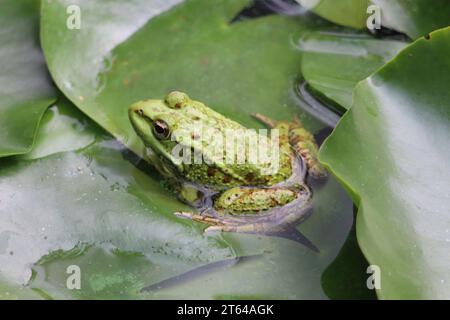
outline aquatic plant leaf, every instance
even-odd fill
[[[449,186],[450,179],[448,163],[450,149],[446,147],[450,138],[450,92],[447,87],[450,82],[450,27],[432,33],[429,39],[422,38],[412,44],[376,73],[358,85],[355,90],[353,105],[323,146],[320,155],[321,160],[329,167],[350,193],[359,207],[357,219],[357,239],[369,263],[380,267],[381,287],[377,292],[380,298],[397,299],[450,299],[448,267],[450,263],[450,219],[448,209],[450,205]]]
[[[0,3],[0,40],[2,44],[0,50],[0,157],[26,153],[31,149],[39,123],[45,111],[56,98],[56,94],[51,82],[39,44],[39,2],[32,0],[5,0]]]
[[[358,29],[362,29],[366,27],[366,21],[368,17],[367,10],[370,4],[370,0],[342,0],[338,1],[332,0],[295,0],[305,8],[330,21],[337,24]]]
[[[300,41],[299,47],[302,52],[302,62],[301,67],[302,75],[306,81],[311,92],[317,97],[321,97],[336,104],[346,110],[351,106],[353,91],[357,83],[365,79],[395,56],[398,52],[406,46],[406,42],[394,40],[379,40],[367,35],[357,34],[340,34],[312,33],[304,36]]]

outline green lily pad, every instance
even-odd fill
[[[2,45],[0,49],[0,146],[0,157],[26,153],[30,150],[41,118],[47,108],[55,99],[55,92],[52,85],[39,44],[38,26],[39,22],[39,2],[32,0],[10,0],[0,2],[0,41]]]
[[[338,0],[340,1],[332,0],[296,0],[298,3],[322,17],[337,24],[358,29],[362,29],[366,27],[366,21],[369,15],[366,12],[370,4],[370,0]]]
[[[372,76],[358,85],[355,90],[353,106],[321,149],[320,158],[334,173],[350,192],[359,207],[357,222],[357,235],[359,244],[370,263],[379,266],[381,271],[381,288],[377,292],[379,297],[392,299],[413,298],[450,298],[449,282],[450,248],[450,218],[447,210],[450,205],[448,160],[450,156],[448,145],[450,138],[450,92],[447,87],[450,82],[450,27],[432,33],[429,39],[420,39],[402,51],[398,56]]]
[[[344,191],[334,179],[329,179],[325,184],[313,185],[315,191],[313,215],[299,226],[299,230],[322,251],[318,254],[306,246],[288,239],[240,234],[203,234],[203,226],[175,217],[171,212],[190,209],[182,204],[159,183],[160,178],[141,160],[134,157],[114,140],[106,139],[77,152],[63,152],[30,161],[9,159],[2,160],[0,172],[0,190],[2,197],[0,204],[0,272],[7,282],[25,286],[43,298],[186,298],[194,296],[204,298],[232,297],[237,298],[327,298],[321,287],[321,274],[338,253],[347,236],[352,224],[352,203],[346,196]],[[69,265],[78,265],[82,272],[81,290],[69,290],[66,285]],[[202,266],[202,272],[194,276],[188,273]],[[147,292],[140,290],[153,285]],[[212,269],[211,263],[219,263]]]
[[[450,25],[450,3],[446,0],[383,0],[295,0],[300,4],[322,17],[337,24],[350,27],[357,29],[362,29],[366,28],[367,20],[371,14],[367,13],[369,5],[376,5],[380,8],[381,18],[381,24],[385,27],[407,34],[410,38],[415,39],[437,29]]]
[[[367,287],[367,280],[370,275],[366,272],[369,265],[358,246],[356,235],[356,229],[354,225],[349,236],[336,259],[333,262],[322,274],[322,285],[325,292],[330,299],[343,300],[357,299],[360,300],[376,300],[376,291]]]
[[[92,121],[86,117],[71,103],[66,98],[62,98],[46,111],[39,126],[34,145],[31,151],[17,158],[29,160],[40,158],[56,153],[81,149],[95,142],[97,136],[105,134],[96,126],[92,125]]]
[[[404,42],[393,40],[383,40],[375,39],[367,35],[359,34],[348,34],[311,33],[302,38],[299,45],[302,52],[302,64],[301,66],[302,74],[309,86],[317,96],[330,100],[345,109],[351,107],[353,90],[358,82],[366,78],[390,60],[402,49],[408,44]]]
[[[410,38],[415,39],[437,29],[445,27],[450,25],[450,2],[446,0],[435,0],[431,1],[427,0],[398,0],[394,1],[388,0],[370,0],[381,8],[382,20],[382,24],[387,27],[407,34]]]
[[[0,207],[2,223],[0,233],[2,237],[1,273],[16,283],[26,283],[31,277],[30,263],[36,263],[43,257],[57,250],[67,251],[81,243],[94,243],[107,246],[115,246],[127,251],[139,251],[157,255],[168,263],[172,259],[190,262],[207,262],[213,259],[222,259],[233,256],[233,252],[218,240],[206,238],[192,228],[169,222],[176,219],[170,212],[182,209],[182,205],[163,189],[155,178],[150,177],[136,168],[124,159],[113,140],[98,143],[81,153],[68,152],[56,154],[33,161],[22,161],[4,160],[1,167],[0,187],[3,200]],[[172,261],[171,267],[166,266],[163,270],[172,272],[181,265]]]

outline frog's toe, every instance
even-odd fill
[[[223,226],[211,226],[205,229],[204,232],[204,233],[221,232],[235,232],[236,227],[221,225]]]
[[[255,119],[259,120],[259,121],[267,126],[267,127],[272,128],[276,127],[276,126],[278,123],[279,122],[275,120],[261,114],[257,113],[252,113],[252,115]]]
[[[189,212],[174,212],[174,215],[180,218],[188,219],[192,219],[193,218],[193,214]]]
[[[318,180],[327,178],[328,176],[328,171],[322,165],[318,164],[319,165],[312,166],[309,170],[308,172],[311,177]]]
[[[226,225],[215,226],[211,226],[205,229],[205,233],[212,232],[226,232],[247,233],[251,233],[249,234],[257,233],[263,231],[258,229],[262,229],[256,224],[229,225],[225,224]]]
[[[174,214],[178,217],[186,219],[188,219],[210,225],[212,226],[223,225],[223,223],[220,219],[205,215],[194,214],[189,212],[175,212]]]

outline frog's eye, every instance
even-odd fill
[[[160,139],[168,139],[170,136],[170,129],[167,123],[162,120],[157,120],[153,122],[153,131],[157,138]]]

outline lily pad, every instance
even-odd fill
[[[382,20],[382,24],[387,27],[407,34],[410,38],[415,39],[437,29],[445,27],[450,25],[450,2],[446,0],[435,0],[431,1],[427,0],[398,0],[394,1],[388,0],[370,0],[381,8]]]
[[[322,17],[337,24],[350,27],[357,29],[364,29],[370,15],[367,11],[370,5],[377,5],[380,9],[382,26],[407,34],[410,38],[415,39],[437,29],[450,25],[450,3],[446,0],[394,0],[341,0],[337,1],[333,0],[295,0],[300,4]]]
[[[2,197],[0,204],[0,271],[9,283],[26,286],[44,298],[186,298],[194,296],[205,298],[233,297],[238,298],[327,298],[321,287],[321,274],[338,253],[347,236],[352,224],[352,204],[336,181],[332,178],[322,185],[313,185],[315,192],[313,216],[299,226],[299,230],[321,250],[319,254],[304,245],[287,239],[241,234],[220,234],[204,235],[201,225],[175,217],[171,212],[190,209],[182,204],[159,183],[160,178],[147,164],[133,156],[114,140],[106,139],[77,152],[64,152],[30,161],[9,159],[3,159],[0,171],[0,190]],[[78,265],[82,272],[81,290],[69,290],[66,285],[69,265]],[[192,271],[203,266],[202,272],[193,277]],[[220,263],[212,269],[211,263]]]
[[[402,49],[408,44],[404,42],[395,40],[379,40],[364,34],[313,33],[305,35],[300,41],[299,47],[302,52],[302,63],[301,68],[303,76],[315,94],[333,102],[347,110],[351,106],[353,90],[358,82],[366,78],[390,60]]]
[[[45,113],[39,126],[34,145],[31,151],[18,157],[20,159],[26,159],[28,160],[40,158],[56,153],[81,149],[95,142],[97,136],[103,135],[105,133],[91,122],[92,121],[85,116],[70,102],[64,98],[60,98],[58,102],[49,108]]]
[[[8,0],[0,2],[0,41],[2,45],[0,49],[0,146],[0,157],[26,153],[30,150],[41,118],[47,108],[55,99],[55,92],[51,82],[39,44],[39,2],[32,0]]]
[[[334,173],[350,192],[359,207],[357,222],[357,235],[359,244],[370,263],[379,266],[381,271],[381,288],[377,292],[379,297],[393,299],[450,298],[449,282],[450,248],[450,218],[448,214],[450,203],[450,177],[448,168],[450,131],[450,92],[447,87],[450,82],[450,27],[432,33],[429,39],[420,39],[402,51],[398,56],[372,76],[358,85],[355,90],[353,106],[321,149],[320,158]]]
[[[334,0],[296,0],[298,3],[322,17],[337,24],[358,29],[362,29],[366,27],[366,21],[369,15],[366,12],[370,4],[370,0],[342,0],[338,1]]]

